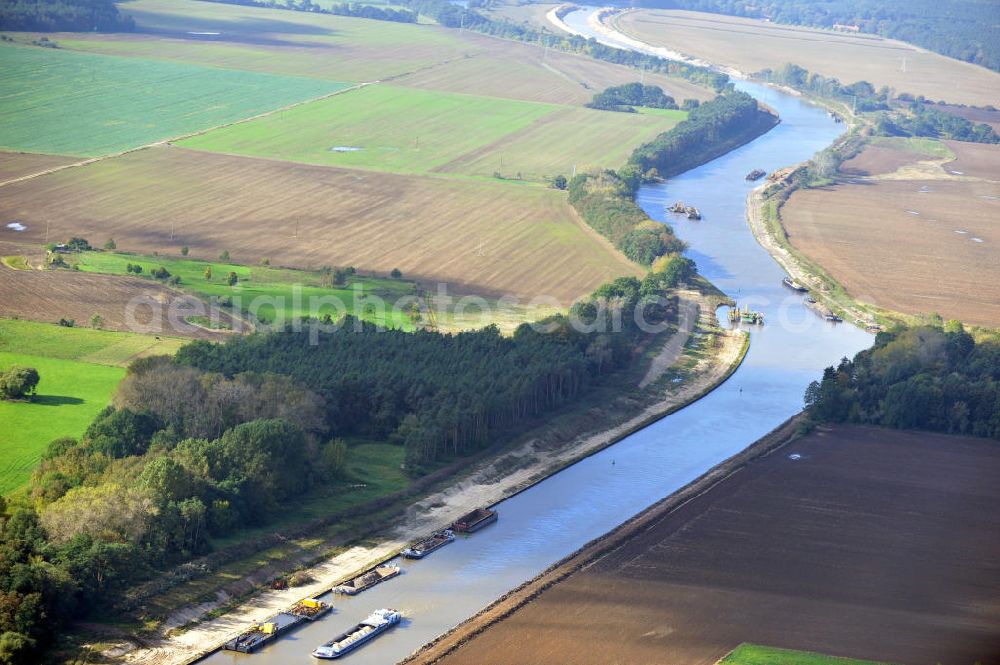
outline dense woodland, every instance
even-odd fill
[[[691,260],[672,255],[659,261],[645,279],[622,278],[604,285],[566,315],[522,326],[509,338],[492,328],[458,334],[386,331],[348,317],[337,330],[286,331],[235,338],[223,345],[193,342],[172,358],[156,357],[134,361],[117,390],[111,406],[99,415],[80,439],[53,440],[25,492],[0,505],[0,664],[37,664],[66,623],[109,608],[132,586],[211,549],[212,540],[245,526],[266,525],[302,495],[334,492],[347,481],[341,473],[351,453],[342,436],[383,440],[404,447],[407,470],[414,476],[498,444],[550,412],[587,393],[634,360],[637,342],[646,335],[635,322],[637,310],[649,324],[673,321],[677,299],[665,297],[664,290],[694,276]]]
[[[837,25],[858,26],[861,31],[909,42],[945,55],[1000,71],[1000,21],[995,0],[910,0],[906,2],[879,0],[766,0],[750,3],[743,0],[640,0],[639,6],[693,10],[756,18],[765,18],[781,23],[827,28]]]
[[[593,100],[585,106],[593,109],[636,113],[636,107],[667,109],[675,109],[679,108],[674,98],[665,94],[660,86],[646,85],[636,82],[607,88],[603,91],[594,95]]]
[[[843,103],[858,113],[874,113],[874,128],[878,134],[886,136],[909,136],[948,139],[984,143],[1000,143],[1000,137],[992,127],[983,123],[977,124],[966,119],[939,110],[920,96],[916,97],[905,92],[896,93],[884,86],[877,90],[868,81],[860,81],[850,84],[842,84],[837,79],[813,73],[799,66],[789,63],[775,70],[765,70],[757,74],[759,78],[804,92]]]
[[[120,14],[113,0],[4,0],[0,5],[0,30],[48,31],[113,32],[134,30],[134,22],[132,18]]]
[[[686,119],[667,132],[661,134],[651,141],[635,149],[628,163],[644,175],[653,170],[661,177],[672,176],[704,163],[764,133],[776,124],[778,120],[774,115],[760,107],[754,98],[743,92],[728,92],[692,110]]]
[[[926,326],[879,333],[872,348],[858,353],[853,360],[843,359],[837,367],[827,367],[820,381],[814,381],[805,392],[805,404],[811,419],[823,422],[842,422],[963,434],[1000,439],[1000,338],[995,334],[977,341],[955,320],[941,326]]]

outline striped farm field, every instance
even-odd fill
[[[529,126],[535,121],[557,110],[555,106],[510,100],[410,89],[378,84],[247,122],[217,130],[179,142],[182,147],[232,154],[281,159],[322,165],[405,173],[419,173],[441,166],[469,152]]]
[[[4,120],[0,127],[0,149],[77,156],[99,156],[239,120],[294,103],[331,93],[348,86],[339,82],[206,67],[162,61],[88,54],[59,49],[0,44],[0,60],[3,64],[3,74],[0,78],[0,105],[4,110]]]
[[[558,298],[564,306],[611,278],[639,273],[639,269],[576,217],[563,192],[528,184],[347,170],[287,162],[216,154],[166,145],[4,186],[0,204],[0,216],[23,221],[27,228],[18,238],[25,244],[44,244],[47,218],[52,220],[49,230],[51,237],[82,236],[98,243],[113,237],[120,251],[177,255],[182,245],[189,245],[191,258],[214,259],[227,249],[235,263],[254,264],[266,256],[273,265],[309,268],[352,265],[384,275],[397,267],[408,280],[449,283],[453,292]]]

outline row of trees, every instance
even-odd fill
[[[818,421],[868,424],[903,429],[915,429],[965,434],[1000,439],[1000,337],[995,334],[977,341],[955,320],[941,326],[926,326],[879,333],[872,348],[858,353],[853,360],[843,359],[838,366],[825,368],[822,379],[809,385],[805,395],[805,405],[811,418]]]
[[[764,70],[758,73],[758,77],[804,92],[841,102],[857,112],[871,112],[876,114],[874,119],[876,132],[885,136],[911,136],[948,139],[984,143],[1000,143],[1000,136],[989,125],[974,123],[964,118],[938,110],[921,97],[914,97],[907,93],[901,93],[894,99],[892,90],[886,86],[877,90],[868,81],[860,81],[847,85],[834,78],[813,73],[795,64],[787,63],[776,70]]]
[[[736,91],[723,94],[691,111],[688,117],[672,128],[634,150],[627,164],[645,175],[653,169],[661,178],[677,174],[704,163],[758,136],[773,127],[779,121],[774,115],[759,106],[753,97],[743,92]]]
[[[407,23],[417,23],[418,15],[415,11],[355,3],[348,3],[334,4],[327,8],[310,0],[298,0],[280,4],[272,0],[207,0],[220,3],[294,10],[325,14],[330,14],[385,21]]]
[[[623,169],[621,173],[609,170],[588,174],[580,174],[571,179],[568,186],[570,202],[588,224],[607,238],[631,260],[647,266],[664,254],[684,252],[685,244],[675,236],[670,226],[653,221],[634,201],[635,192],[640,182],[637,171]]]
[[[125,32],[134,30],[135,26],[132,17],[120,15],[114,0],[5,0],[0,6],[0,30],[16,30],[50,32],[54,31],[105,32]]]
[[[663,58],[630,50],[611,47],[583,37],[558,35],[525,24],[491,18],[475,8],[476,2],[470,2],[468,8],[446,0],[401,0],[399,3],[435,20],[444,27],[466,29],[555,49],[589,56],[597,59],[682,78],[717,91],[722,91],[731,84],[726,74],[706,68],[668,60]]]
[[[766,0],[750,3],[740,0],[641,0],[640,6],[683,9],[757,18],[767,18],[775,22],[826,28],[838,25],[856,25],[864,32],[909,42],[945,55],[1000,71],[1000,41],[997,37],[995,0],[910,0],[906,2],[886,2],[882,0]]]

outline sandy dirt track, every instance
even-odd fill
[[[756,460],[680,508],[666,503],[658,516],[634,530],[609,553],[607,542],[582,568],[442,659],[416,658],[416,662],[503,665],[612,663],[710,665],[742,641],[913,665],[990,665],[1000,661],[1000,565],[993,554],[1000,548],[1000,451],[993,441],[960,437],[845,427],[817,432]]]

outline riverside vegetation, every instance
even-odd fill
[[[635,347],[649,336],[635,323],[637,310],[650,323],[664,323],[676,316],[676,301],[664,291],[694,273],[692,265],[673,262],[643,279],[622,278],[606,284],[574,307],[571,316],[588,325],[620,316],[622,332],[580,332],[569,316],[558,315],[538,323],[547,333],[525,324],[508,339],[492,328],[453,335],[429,332],[378,331],[373,325],[347,318],[339,329],[320,333],[312,345],[309,331],[286,331],[235,338],[223,345],[192,343],[174,357],[151,357],[132,362],[109,407],[97,416],[80,439],[62,438],[51,442],[28,488],[0,505],[0,663],[38,663],[67,622],[110,610],[126,588],[210,549],[213,541],[242,527],[268,524],[288,503],[307,494],[334,492],[344,483],[353,447],[344,440],[381,440],[404,450],[406,470],[412,477],[502,442],[531,422],[609,380],[633,361]]]

